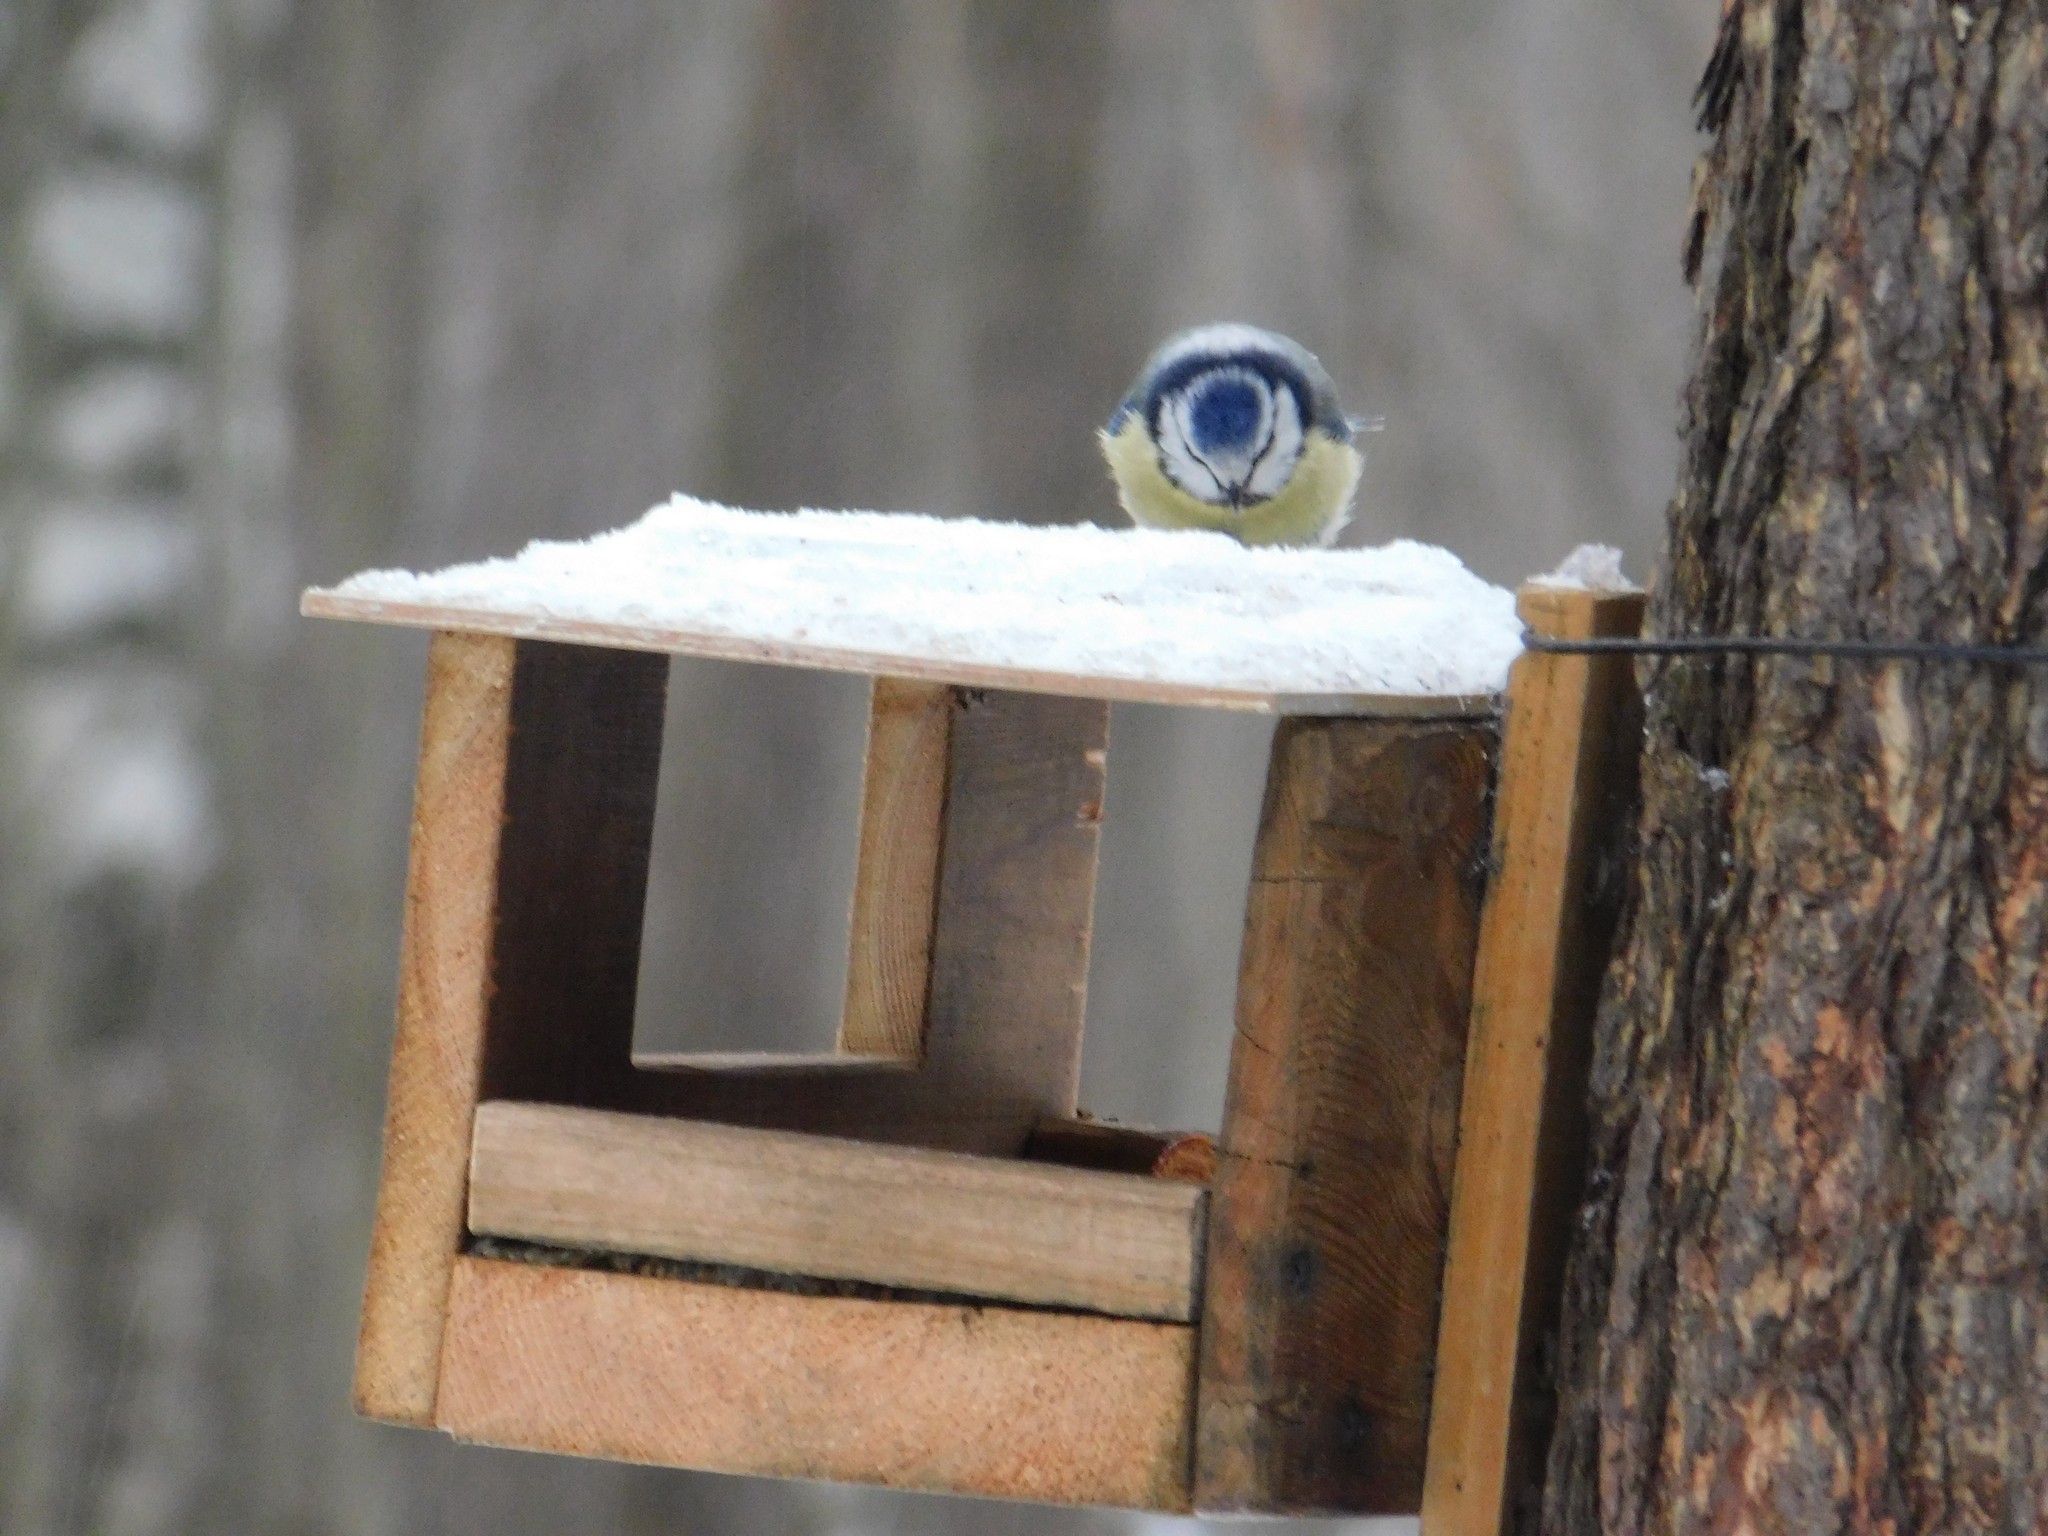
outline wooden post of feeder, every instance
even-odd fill
[[[488,635],[442,633],[431,646],[414,815],[384,1158],[357,1354],[356,1406],[365,1415],[416,1425],[432,1423],[450,1280],[462,1234],[473,1107],[480,1097],[550,1094],[576,1102],[606,1102],[626,1076],[667,667],[665,657],[621,650],[523,643]]]
[[[1271,1513],[1413,1513],[1420,1501],[1437,1299],[1480,894],[1494,728],[1491,722],[1293,718],[1276,730],[1247,913],[1234,1047],[1211,1211],[1198,1399],[1194,1498],[1198,1509]]]
[[[1619,897],[1613,857],[1633,796],[1642,711],[1629,657],[1528,653],[1516,663],[1509,689],[1490,883],[1477,959],[1422,1513],[1423,1536],[1500,1536],[1538,1485],[1547,1396],[1537,1370],[1543,1341],[1555,1326],[1566,1238],[1584,1169],[1584,1103],[1592,1018]],[[1640,592],[1600,592],[1527,586],[1519,594],[1519,612],[1536,634],[1563,639],[1635,635],[1645,600]]]

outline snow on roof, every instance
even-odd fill
[[[1555,589],[1603,592],[1623,592],[1635,590],[1624,573],[1622,551],[1611,546],[1595,544],[1578,545],[1552,572],[1530,578],[1531,584]]]
[[[576,542],[536,541],[518,555],[426,572],[370,571],[304,596],[308,614],[1112,698],[1215,705],[1280,712],[1440,713],[1477,709],[1502,688],[1522,634],[1511,593],[1474,577],[1448,550],[1410,541],[1345,551],[1248,549],[1217,533],[1046,527],[859,512],[752,513],[678,496],[627,527]]]

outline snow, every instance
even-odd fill
[[[1219,534],[1071,526],[1041,527],[867,512],[752,513],[679,496],[629,526],[579,542],[535,541],[518,555],[424,573],[368,571],[308,600],[309,611],[526,634],[578,635],[661,649],[737,655],[754,646],[764,658],[879,672],[907,657],[926,675],[951,667],[1280,695],[1466,697],[1499,692],[1521,640],[1512,594],[1475,577],[1447,550],[1411,541],[1346,551],[1248,549]]]
[[[1532,584],[1551,588],[1605,592],[1632,590],[1633,584],[1623,575],[1621,551],[1614,547],[1596,544],[1578,545],[1552,572],[1532,578]]]

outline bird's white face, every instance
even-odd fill
[[[1273,498],[1286,487],[1301,457],[1305,438],[1300,406],[1293,390],[1255,369],[1233,361],[1199,373],[1160,399],[1156,434],[1161,468],[1171,481],[1193,498],[1211,505],[1241,508]]]

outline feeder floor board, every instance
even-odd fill
[[[488,1102],[477,1107],[469,1193],[469,1230],[568,1247],[730,1264],[768,1271],[1065,1307],[1118,1316],[1188,1321],[1196,1311],[1206,1191],[1195,1183],[790,1133],[525,1103]]]
[[[868,1482],[894,1487],[1060,1503],[1186,1511],[1194,1349],[1189,1327],[1051,1312],[810,1296],[464,1257],[456,1261],[435,1422],[458,1440],[748,1475]]]

